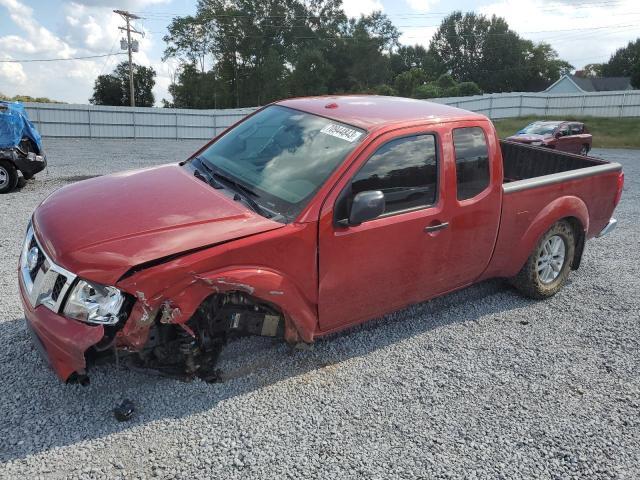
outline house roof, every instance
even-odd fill
[[[548,91],[565,77],[569,79],[573,83],[581,90],[587,92],[613,91],[626,90],[631,89],[631,81],[630,77],[585,77],[573,75],[565,75],[545,90]]]

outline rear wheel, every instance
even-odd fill
[[[583,144],[585,145],[582,145],[581,149],[579,153],[580,153],[580,155],[586,156],[589,152],[590,149],[588,144]]]
[[[0,161],[0,194],[7,193],[11,191],[17,186],[18,180],[18,175],[17,171],[15,167],[12,163],[5,161]]]
[[[530,298],[543,299],[555,295],[566,282],[571,268],[571,264],[575,251],[575,235],[570,224],[565,221],[560,221],[554,225],[543,235],[521,270],[512,280],[513,285],[522,293]]]

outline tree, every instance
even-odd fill
[[[24,102],[43,103],[62,104],[67,103],[59,101],[50,99],[47,97],[34,97],[27,95],[23,95],[19,94],[10,97],[1,93],[0,94],[0,100],[4,101],[13,102]]]
[[[586,65],[581,69],[586,77],[599,77],[603,76],[602,74],[603,64],[601,63],[591,63]]]
[[[612,55],[608,62],[602,64],[602,72],[603,76],[632,76],[632,86],[635,88],[640,88],[640,80],[638,77],[638,69],[640,69],[640,37],[637,40],[629,42],[627,46],[619,49]]]
[[[122,62],[117,66],[112,74],[101,75],[95,80],[93,96],[89,100],[91,104],[100,105],[125,106],[130,106],[129,71],[128,62]],[[135,106],[152,107],[155,101],[152,91],[155,84],[156,71],[151,67],[141,66],[134,64],[134,80]]]
[[[444,66],[437,61],[432,52],[430,52],[424,47],[419,44],[414,46],[400,46],[396,52],[391,53],[390,58],[390,66],[394,76],[396,76],[413,68],[418,68],[422,70],[428,80],[434,80],[444,72]]]
[[[314,48],[308,48],[301,51],[297,60],[293,66],[293,70],[288,78],[289,92],[292,96],[320,95],[328,93],[328,82],[333,76],[335,71],[332,65],[328,61],[321,50]]]
[[[206,72],[206,60],[216,49],[216,38],[213,24],[207,21],[201,16],[187,16],[183,17],[177,17],[173,19],[167,28],[169,33],[162,38],[167,44],[164,54],[163,59],[180,57],[188,60],[186,63],[198,66],[201,73]]]
[[[458,11],[453,13],[444,19],[431,41],[429,51],[438,63],[442,64],[456,82],[475,81],[482,90],[490,92],[513,91],[524,91],[543,88],[559,78],[558,73],[572,67],[568,63],[558,59],[557,54],[548,44],[543,43],[537,44],[519,37],[517,33],[509,29],[507,22],[502,18],[494,16],[490,18],[472,12],[464,14]]]
[[[422,85],[427,79],[426,75],[422,69],[414,67],[407,71],[405,71],[396,76],[394,84],[396,90],[400,96],[408,97],[412,97],[417,86]]]
[[[442,74],[437,80],[425,83],[416,87],[414,92],[413,97],[422,99],[426,99],[444,97],[451,97],[477,95],[482,93],[481,89],[473,82],[464,82],[458,83],[448,74]]]
[[[176,82],[173,83],[167,88],[173,99],[171,102],[164,101],[165,107],[180,108],[196,108],[201,109],[218,108],[218,98],[222,89],[217,79],[212,71],[204,72],[200,72],[194,64],[185,64],[179,69]]]

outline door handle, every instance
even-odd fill
[[[425,232],[429,233],[441,230],[446,228],[450,225],[449,224],[448,222],[443,222],[438,224],[425,227],[424,230]]]

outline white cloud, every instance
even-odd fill
[[[14,24],[24,32],[25,36],[20,40],[13,35],[0,37],[0,43],[5,51],[23,53],[43,53],[54,54],[58,56],[66,58],[71,56],[74,52],[72,48],[33,19],[33,11],[31,8],[17,0],[0,0],[0,6],[4,6],[9,11],[9,17]]]
[[[8,11],[9,17],[22,32],[18,35],[0,36],[0,56],[7,58],[62,58],[120,52],[119,40],[123,34],[118,28],[122,23],[122,19],[111,11],[112,2],[76,0],[62,4],[63,23],[59,28],[59,33],[54,33],[36,21],[33,10],[20,0],[0,0],[0,15],[3,7]],[[92,93],[95,78],[100,74],[110,73],[118,63],[126,59],[125,55],[87,60],[72,60],[61,62],[4,63],[0,65],[0,76],[6,95],[22,94],[47,97],[72,103],[87,103]],[[154,90],[158,104],[163,98],[168,98],[167,89],[171,79],[169,67],[151,56],[154,40],[153,35],[147,35],[143,38],[138,36],[140,51],[134,55],[134,61],[139,64],[154,67],[158,74]],[[138,8],[154,3],[165,3],[165,0],[132,0],[118,3],[125,8]]]
[[[494,14],[505,18],[511,28],[523,37],[537,42],[544,41],[551,44],[562,59],[569,61],[578,69],[586,64],[607,61],[610,55],[618,48],[625,46],[629,40],[637,38],[638,32],[637,25],[639,18],[636,0],[621,0],[615,3],[583,5],[579,7],[542,0],[533,0],[527,3],[526,8],[520,3],[504,0],[480,7],[478,11],[486,15]]]
[[[3,84],[7,84],[15,86],[21,85],[27,81],[27,77],[21,64],[17,63],[0,63],[0,79],[3,79]],[[7,94],[8,92],[2,91],[1,93]]]
[[[400,43],[407,45],[413,45],[417,44],[422,45],[426,48],[428,48],[431,39],[437,30],[438,26],[429,26],[427,27],[405,27],[401,29]]]
[[[406,0],[406,2],[411,9],[421,12],[426,12],[430,10],[433,5],[439,0],[432,1],[434,0]]]
[[[381,0],[343,0],[343,8],[348,17],[358,17],[361,15],[366,15],[371,13],[375,11],[383,11],[384,9]]]
[[[163,4],[170,3],[171,0],[118,0],[116,3],[112,0],[75,0],[75,4],[83,5],[89,7],[107,7],[110,9],[116,8],[123,9],[132,9],[141,8],[155,4]]]

